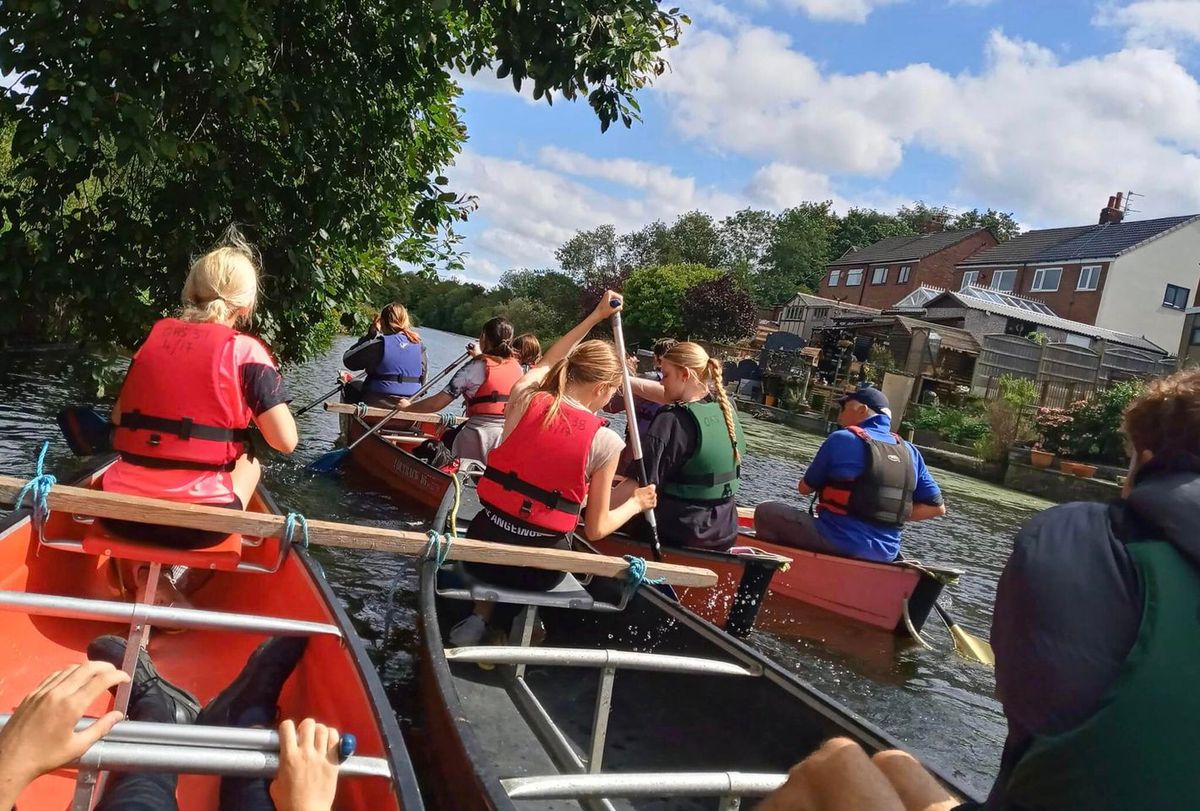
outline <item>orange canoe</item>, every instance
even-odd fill
[[[88,641],[105,633],[137,639],[148,620],[148,650],[163,677],[195,694],[203,705],[235,678],[256,646],[269,636],[308,635],[311,643],[280,697],[281,717],[298,719],[310,716],[357,737],[356,754],[344,763],[336,808],[368,811],[412,811],[423,807],[405,745],[383,687],[346,613],[308,552],[274,539],[246,539],[233,535],[211,548],[184,552],[130,543],[114,536],[87,517],[52,512],[39,536],[26,508],[12,513],[0,526],[0,608],[4,613],[4,632],[0,637],[0,710],[9,711],[49,672],[84,660]],[[133,763],[127,770],[179,771],[178,799],[181,811],[217,811],[218,774],[271,774],[272,750],[265,732],[173,725],[149,725],[171,745],[121,725],[102,742],[104,764]],[[189,596],[195,609],[137,606],[139,619],[130,624],[136,604],[115,592],[110,564],[112,558],[212,569],[212,578]],[[40,777],[20,796],[21,809],[88,808],[74,798],[78,778],[101,752],[90,752],[81,765]],[[248,509],[279,513],[270,495],[261,487]],[[87,713],[97,717],[111,708],[113,699],[106,697]],[[167,765],[148,769],[148,756],[165,754]],[[94,487],[103,471],[102,467],[83,480]],[[177,736],[207,735],[202,742]]]

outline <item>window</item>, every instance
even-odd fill
[[[898,284],[904,284],[909,281],[911,270],[910,266],[901,266],[898,274],[897,281]]]
[[[1031,288],[1031,292],[1049,292],[1058,291],[1062,273],[1062,268],[1040,268],[1035,271],[1033,281]]]
[[[846,274],[846,286],[857,286],[862,283],[863,273],[863,269],[849,269]]]
[[[830,272],[829,283],[829,287],[834,287],[838,286],[842,270],[838,269],[835,269]]]
[[[1200,325],[1192,327],[1190,339],[1190,345],[1195,346],[1200,346]]]
[[[873,269],[872,284],[875,285],[886,284],[888,272],[888,267],[878,267]]]
[[[1069,345],[1085,348],[1090,348],[1092,344],[1092,340],[1088,337],[1071,333],[1067,333],[1064,338],[1064,342]]]
[[[1093,291],[1098,289],[1099,278],[1101,270],[1101,266],[1085,266],[1080,269],[1079,278],[1077,286],[1077,291]]]
[[[993,273],[991,285],[991,289],[1006,292],[1013,292],[1015,285],[1017,272],[1014,268],[1013,269],[998,270]]]
[[[980,275],[980,271],[966,271],[963,275],[961,289],[977,284]]]
[[[1186,288],[1174,285],[1168,284],[1164,295],[1163,306],[1175,309],[1182,310],[1186,309],[1189,296],[1190,290]]]

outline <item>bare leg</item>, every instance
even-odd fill
[[[230,474],[232,481],[232,488],[244,507],[249,505],[261,477],[262,468],[257,459],[250,459],[246,455],[238,458],[233,469]]]

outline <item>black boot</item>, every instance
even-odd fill
[[[131,720],[189,724],[194,722],[200,709],[199,703],[195,696],[166,680],[159,674],[146,651],[142,648],[139,652],[133,677],[127,717]],[[109,662],[119,669],[122,665],[128,643],[124,638],[113,635],[105,635],[93,640],[87,648],[87,656],[89,660]]]
[[[239,675],[201,711],[195,723],[216,726],[244,726],[248,715],[254,718],[252,725],[270,725],[273,721],[279,696],[284,685],[305,651],[308,641],[307,637],[276,637],[266,641],[253,652]]]

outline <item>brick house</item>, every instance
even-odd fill
[[[1148,338],[1157,345],[1172,348],[1178,343],[1186,308],[1192,304],[1200,282],[1200,214],[1125,222],[1119,196],[1111,198],[1097,225],[1032,231],[962,260],[957,267],[958,276],[952,289],[983,287],[1043,301],[1061,318]]]
[[[827,265],[817,292],[819,297],[879,309],[887,309],[922,285],[932,285],[945,288],[957,286],[957,266],[973,254],[996,245],[996,239],[985,228],[892,237],[886,238],[870,246],[854,251]]]

